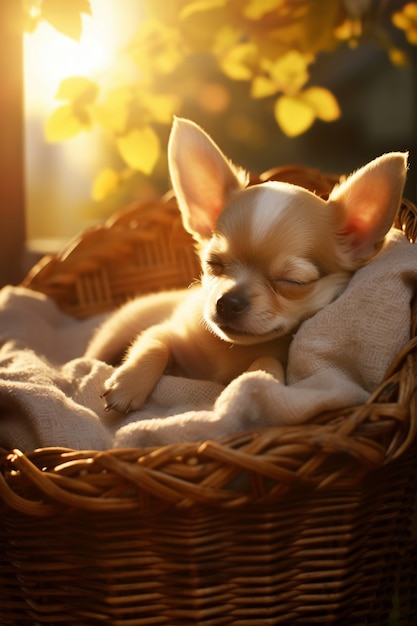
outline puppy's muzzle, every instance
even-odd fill
[[[242,293],[230,291],[219,297],[216,303],[216,312],[218,317],[222,322],[227,323],[233,321],[239,316],[246,312],[249,307],[250,303],[249,299]]]

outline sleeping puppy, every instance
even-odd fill
[[[266,369],[282,381],[291,338],[301,323],[331,302],[344,290],[353,272],[374,258],[392,225],[400,203],[407,170],[407,154],[390,153],[377,158],[354,173],[332,191],[328,200],[324,200],[303,188],[283,182],[269,182],[247,187],[247,173],[232,164],[204,131],[191,121],[176,118],[171,132],[168,149],[170,175],[185,228],[196,241],[203,271],[199,284],[188,289],[145,296],[129,302],[107,320],[98,330],[87,349],[86,356],[111,362],[125,350],[123,360],[106,382],[103,395],[107,409],[128,412],[140,409],[164,372],[226,384],[247,369]]]

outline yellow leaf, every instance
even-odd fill
[[[270,96],[276,93],[279,89],[276,83],[269,78],[265,76],[255,76],[252,82],[251,89],[251,97],[256,99]]]
[[[240,40],[241,36],[241,31],[234,26],[230,24],[226,24],[221,27],[217,29],[211,50],[212,53],[216,56],[220,56],[226,51],[236,44]]]
[[[228,0],[197,0],[186,3],[181,11],[179,16],[181,20],[187,19],[187,18],[196,13],[223,7],[227,4]]]
[[[220,33],[226,26],[233,25],[234,21],[232,8],[230,4],[230,0],[203,0],[202,2],[184,3],[187,4],[180,13],[180,19],[176,28],[177,32],[181,37],[184,48],[188,54],[193,53],[211,53],[219,48],[219,35],[221,41],[224,36]],[[238,42],[243,40],[240,26],[240,35]]]
[[[92,196],[95,201],[101,201],[105,199],[117,190],[120,181],[120,177],[118,173],[111,168],[106,168],[100,172],[95,179],[92,190]]]
[[[258,20],[268,13],[279,8],[282,4],[282,0],[249,0],[249,1],[243,10],[243,15],[247,18],[251,20]]]
[[[409,2],[404,6],[400,12],[396,12],[392,14],[392,22],[396,27],[405,31],[406,38],[411,45],[417,45],[417,2]]]
[[[182,46],[178,30],[175,29],[151,19],[142,22],[128,48],[130,57],[139,68],[143,76],[151,75],[154,73],[168,74],[174,70],[183,59],[183,53]]]
[[[74,102],[76,101],[85,105],[94,102],[97,96],[99,89],[97,83],[88,78],[81,76],[76,76],[74,77],[69,77],[61,81],[56,94],[55,98],[59,100]]]
[[[398,67],[405,67],[407,64],[407,57],[404,51],[400,49],[395,47],[391,47],[388,52],[389,58],[392,64]]]
[[[272,80],[274,80],[282,91],[292,94],[297,93],[302,86],[306,83],[309,77],[308,70],[308,65],[312,60],[311,55],[302,54],[295,50],[291,50],[275,61],[269,64],[269,70]]]
[[[417,2],[409,2],[404,6],[403,11],[407,18],[411,21],[416,25],[417,25]]]
[[[53,112],[46,121],[45,130],[46,139],[50,142],[56,142],[68,140],[87,128],[89,125],[89,119],[83,119],[75,113],[74,108],[70,105],[64,105],[53,111]]]
[[[142,92],[140,96],[142,103],[146,108],[152,121],[162,124],[171,124],[174,114],[178,111],[180,103],[178,96],[174,94],[158,94]]]
[[[408,30],[406,34],[406,37],[408,41],[411,45],[417,45],[417,28],[412,29],[414,30]]]
[[[311,106],[314,111],[316,117],[317,117],[324,121],[333,121],[339,118],[341,113],[337,100],[329,90],[319,87],[311,87],[300,94],[303,101]]]
[[[276,101],[275,108],[275,116],[279,125],[286,134],[291,137],[296,136],[308,130],[316,118],[329,122],[335,120],[340,117],[340,109],[336,99],[332,93],[326,89],[319,87],[312,87],[302,92],[291,96],[287,95],[283,95]]]
[[[228,50],[220,59],[220,65],[223,71],[226,75],[234,80],[250,80],[253,75],[255,62],[257,57],[257,51],[256,47],[253,43],[247,42],[246,43],[238,44]]]
[[[403,10],[406,16],[411,20],[413,20],[417,22],[417,2],[409,2],[404,6]]]
[[[287,136],[292,137],[299,135],[306,131],[313,124],[315,117],[314,111],[310,105],[298,96],[290,96],[284,95],[279,97],[275,104],[274,111],[275,117],[278,124]]]
[[[334,29],[334,33],[336,38],[342,41],[350,41],[350,45],[354,47],[362,35],[362,21],[359,19],[354,19],[350,18],[352,19],[347,19],[341,24]]]
[[[117,144],[120,154],[128,165],[133,169],[138,170],[147,175],[151,173],[158,159],[160,152],[160,147],[159,138],[151,127],[147,126],[142,128],[137,128],[122,136],[117,139]]]
[[[24,32],[29,33],[34,33],[41,20],[40,13],[40,7],[35,6],[27,0],[23,4],[22,8],[23,12],[23,24]]]
[[[78,41],[80,38],[82,30],[82,24],[81,13],[91,14],[91,9],[89,0],[43,0],[41,7],[41,17],[50,24],[57,30],[67,36]]]
[[[113,90],[106,95],[104,102],[97,106],[95,110],[95,117],[97,122],[108,131],[119,135],[125,133],[127,125],[132,97],[132,89],[129,87],[121,87]]]

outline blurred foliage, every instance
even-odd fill
[[[25,0],[24,6],[25,14],[25,28],[27,32],[33,32],[42,20],[46,21],[58,31],[76,40],[80,39],[82,31],[82,14],[86,14],[91,15],[91,8],[89,0],[72,0],[69,2],[66,0]]]
[[[404,2],[400,10],[389,10],[389,3],[375,0],[282,0],[143,0],[144,17],[126,51],[136,71],[124,84],[107,82],[106,86],[81,76],[64,79],[58,88],[56,99],[61,103],[46,122],[46,137],[50,142],[66,140],[97,125],[109,134],[120,158],[121,168],[105,167],[93,183],[93,197],[100,202],[126,182],[134,172],[151,175],[161,156],[160,126],[170,126],[174,114],[181,114],[184,102],[191,90],[203,93],[206,109],[216,113],[233,104],[233,93],[227,86],[236,81],[247,84],[247,97],[253,100],[271,99],[276,123],[287,136],[294,137],[307,131],[317,119],[327,122],[337,120],[342,113],[336,98],[326,87],[310,84],[310,68],[320,53],[330,53],[344,42],[355,48],[366,39],[373,38],[386,50],[393,65],[404,65],[407,61],[405,52],[394,45],[381,26],[381,16],[388,11],[395,27],[402,30],[409,44],[417,44],[417,2]],[[82,14],[92,14],[89,0],[26,0],[26,30],[33,31],[42,19],[68,37],[78,40],[82,32]],[[224,77],[213,81],[213,76]]]
[[[393,13],[392,18],[393,24],[400,29],[404,30],[408,42],[413,45],[417,45],[417,3],[413,2],[410,2],[405,5],[401,11]]]

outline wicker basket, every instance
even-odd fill
[[[390,613],[393,624],[417,625],[417,534],[415,526],[417,478],[417,314],[414,306],[411,339],[392,364],[382,385],[365,405],[320,415],[307,426],[269,428],[240,434],[227,440],[177,444],[159,448],[101,451],[43,448],[24,455],[19,450],[1,451],[0,500],[0,625],[109,624],[116,626],[208,624],[212,625],[387,625]],[[162,288],[185,286],[200,273],[189,236],[183,231],[174,198],[128,207],[99,227],[87,231],[58,256],[45,258],[33,268],[23,284],[51,296],[64,311],[80,318],[107,310],[135,294]],[[262,176],[300,183],[325,196],[336,181],[313,170],[282,168]],[[417,207],[404,200],[397,223],[413,241],[417,236]]]

